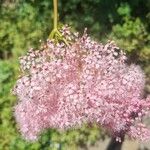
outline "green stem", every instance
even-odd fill
[[[54,29],[57,29],[57,25],[58,17],[58,12],[57,8],[58,2],[57,0],[53,0],[54,14]]]
[[[53,29],[50,34],[49,37],[49,39],[54,39],[58,30],[57,28],[58,24],[57,26],[58,22],[57,24],[58,20],[58,9],[57,11],[58,0],[53,0],[53,13],[54,11],[53,18]]]
[[[58,7],[57,9],[58,5],[58,0],[53,0],[53,7],[54,11],[53,9],[54,13],[53,23],[54,27],[53,25],[53,30],[51,32],[49,36],[49,39],[54,39],[57,44],[58,40],[62,40],[66,45],[69,45],[67,41],[62,35],[59,31],[58,28],[58,9],[57,11]]]

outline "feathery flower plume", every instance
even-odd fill
[[[133,64],[129,65],[126,63],[127,59],[125,53],[111,41],[104,45],[91,39],[85,32],[81,37],[76,33],[70,32],[70,28],[68,26],[64,26],[60,31],[67,41],[68,41],[69,45],[67,45],[63,42],[56,43],[52,40],[48,40],[39,50],[30,49],[26,55],[20,58],[20,62],[23,75],[17,82],[14,91],[19,100],[17,105],[15,107],[15,115],[20,131],[25,139],[33,141],[37,139],[40,134],[44,129],[51,128],[55,128],[61,130],[66,130],[70,128],[79,127],[84,123],[95,123],[107,129],[112,135],[116,137],[116,140],[120,141],[122,136],[126,134],[133,138],[144,140],[150,139],[150,130],[148,130],[142,122],[142,118],[150,112],[150,97],[144,98],[143,90],[145,85],[144,74],[140,67]]]

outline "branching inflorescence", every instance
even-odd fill
[[[65,26],[60,32],[67,41],[69,41],[69,45],[66,45],[65,42],[56,42],[52,40],[48,40],[39,50],[30,49],[26,56],[21,57],[20,60],[23,76],[18,80],[14,89],[14,93],[18,96],[19,101],[15,108],[15,116],[21,132],[25,139],[34,141],[44,129],[50,128],[54,128],[62,130],[66,130],[70,128],[79,127],[84,123],[95,123],[106,128],[112,135],[116,137],[116,140],[120,141],[122,136],[126,134],[135,139],[144,140],[150,139],[150,130],[148,130],[142,122],[142,118],[150,112],[150,98],[144,98],[144,94],[143,91],[145,83],[144,78],[144,74],[140,67],[133,64],[130,65],[126,64],[127,59],[122,50],[114,44],[114,42],[110,41],[105,45],[92,40],[85,32],[82,37],[78,36],[78,33],[71,33],[69,27]]]

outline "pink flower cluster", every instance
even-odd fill
[[[15,117],[22,135],[28,140],[36,140],[43,130],[49,128],[55,128],[61,130],[77,127],[79,127],[84,123],[96,123],[104,127],[119,141],[121,136],[127,134],[131,137],[141,140],[145,140],[150,139],[150,131],[142,123],[142,118],[150,112],[150,98],[144,98],[144,94],[143,91],[145,82],[144,81],[144,75],[140,67],[133,64],[130,65],[126,64],[127,59],[124,53],[111,41],[104,45],[91,39],[85,32],[82,37],[78,37],[78,33],[71,33],[68,27],[64,27],[61,31],[67,40],[72,42],[68,47],[62,42],[55,44],[55,41],[49,40],[42,46],[40,50],[36,50],[30,49],[27,55],[20,58],[21,67],[23,75],[17,82],[14,91],[19,100],[17,105],[15,107]]]

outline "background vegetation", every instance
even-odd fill
[[[25,53],[30,47],[39,47],[39,40],[46,40],[52,28],[52,0],[0,0],[0,150],[49,150],[61,149],[68,150],[77,149],[78,146],[85,147],[96,142],[96,140],[104,138],[104,132],[95,126],[88,126],[86,125],[81,129],[69,131],[65,133],[61,134],[53,130],[45,131],[38,142],[34,143],[29,143],[23,140],[18,132],[13,115],[13,107],[16,102],[16,98],[10,92],[17,78],[19,72],[18,57]],[[131,61],[140,65],[144,70],[146,74],[147,85],[145,91],[148,93],[150,89],[149,85],[150,81],[150,0],[77,0],[59,0],[59,17],[62,24],[66,23],[72,26],[76,30],[83,32],[84,28],[87,27],[90,34],[94,38],[100,41],[106,42],[107,39],[115,40],[122,49],[127,52]]]

